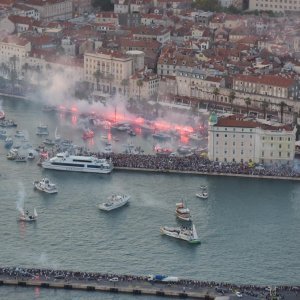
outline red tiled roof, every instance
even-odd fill
[[[16,36],[12,35],[10,35],[3,38],[1,42],[5,43],[18,45],[20,46],[24,46],[28,44],[29,42],[28,40],[24,38],[20,38]]]
[[[291,78],[281,77],[283,76],[272,75],[254,76],[242,75],[238,75],[233,79],[236,80],[247,82],[264,84],[274,86],[287,87],[285,88],[292,86],[295,82],[295,80]]]

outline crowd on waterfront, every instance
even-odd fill
[[[129,283],[134,281],[137,282],[148,282],[148,276],[131,275],[109,274],[90,272],[85,272],[49,269],[31,268],[9,267],[0,267],[0,278],[3,279],[30,280],[36,280],[48,282],[54,281],[62,281],[66,283],[79,282],[88,283],[95,283],[95,284],[108,281],[113,278],[117,278],[117,282],[125,282]],[[198,288],[210,288],[222,293],[231,292],[237,290],[249,295],[256,296],[262,293],[269,292],[271,288],[267,286],[249,285],[239,285],[228,283],[223,283],[211,281],[203,281],[186,279],[182,279],[176,282],[168,283],[165,284],[186,288],[200,289]],[[294,292],[297,296],[300,292],[300,286],[291,286],[284,285],[280,286],[276,286],[276,292]]]
[[[259,165],[244,163],[222,163],[208,160],[208,159],[195,154],[188,156],[172,156],[164,155],[134,154],[114,153],[108,154],[88,152],[83,152],[80,154],[87,155],[93,155],[99,158],[104,158],[111,159],[114,167],[121,168],[144,169],[149,169],[159,171],[164,171],[195,172],[207,174],[225,174],[248,175],[283,177],[299,177],[300,173],[296,171],[290,166],[274,166],[270,167]]]

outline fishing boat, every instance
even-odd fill
[[[193,244],[197,244],[201,243],[195,228],[194,223],[191,228],[181,227],[172,227],[164,226],[160,228],[160,230],[161,234],[169,236],[175,238],[183,240]]]
[[[200,187],[201,191],[195,195],[197,196],[197,197],[201,199],[207,199],[208,197],[208,193],[207,188],[206,186],[202,186]]]
[[[34,188],[38,190],[49,194],[53,194],[58,192],[58,191],[55,184],[51,182],[48,178],[43,178],[42,180],[38,181],[34,181],[33,186],[34,184]]]
[[[41,125],[37,126],[37,130],[36,135],[42,136],[47,135],[49,135],[48,126],[48,125],[39,124]]]
[[[5,148],[11,148],[13,144],[13,141],[11,137],[7,137],[5,140]]]
[[[90,130],[92,129],[88,129],[84,131],[82,138],[85,140],[89,139],[94,137],[95,134],[94,131]]]
[[[176,209],[175,211],[177,218],[183,221],[188,221],[188,222],[192,221],[192,220],[189,208],[187,208],[184,204],[182,200],[180,203],[176,203]]]
[[[32,216],[27,209],[26,214],[23,209],[22,211],[21,209],[19,217],[19,221],[28,222],[33,222],[37,220],[38,215],[36,210],[35,207]]]
[[[119,208],[127,204],[130,198],[130,196],[126,195],[120,195],[112,194],[107,200],[107,202],[98,205],[100,210],[109,211]]]
[[[67,151],[62,153],[59,153],[55,156],[49,159],[42,162],[42,167],[46,169],[81,172],[93,173],[106,174],[111,173],[113,169],[113,166],[111,162],[105,159],[99,159],[95,157],[91,156],[81,156],[69,155]]]

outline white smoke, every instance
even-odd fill
[[[18,198],[16,202],[16,207],[19,212],[22,213],[24,212],[24,206],[26,193],[25,192],[24,186],[20,181],[18,184]]]

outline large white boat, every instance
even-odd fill
[[[192,221],[192,220],[189,208],[188,208],[184,205],[183,201],[179,203],[176,203],[176,209],[175,211],[177,218],[183,221]]]
[[[91,156],[80,156],[70,155],[66,152],[62,153],[59,153],[54,157],[48,160],[42,162],[42,167],[46,169],[50,169],[66,171],[82,172],[93,173],[99,173],[106,174],[112,172],[113,168],[113,164],[105,159],[99,159],[95,157]]]
[[[34,181],[33,186],[34,184],[34,188],[40,191],[51,194],[57,193],[58,191],[55,184],[51,182],[48,178],[43,178],[42,180],[38,181]]]
[[[107,202],[100,204],[99,205],[99,209],[102,210],[106,211],[110,211],[123,206],[127,204],[130,198],[130,196],[126,195],[120,195],[112,194],[107,200]]]
[[[169,227],[165,226],[160,228],[160,230],[161,234],[162,234],[175,238],[179,239],[184,240],[190,243],[196,243],[194,244],[201,243],[199,238],[198,237],[194,224],[193,224],[191,228],[177,227]]]
[[[28,211],[24,212],[24,210],[21,211],[19,217],[19,221],[29,222],[33,222],[37,220],[37,215],[38,217],[36,209],[34,207],[34,211],[32,215],[30,215]]]

